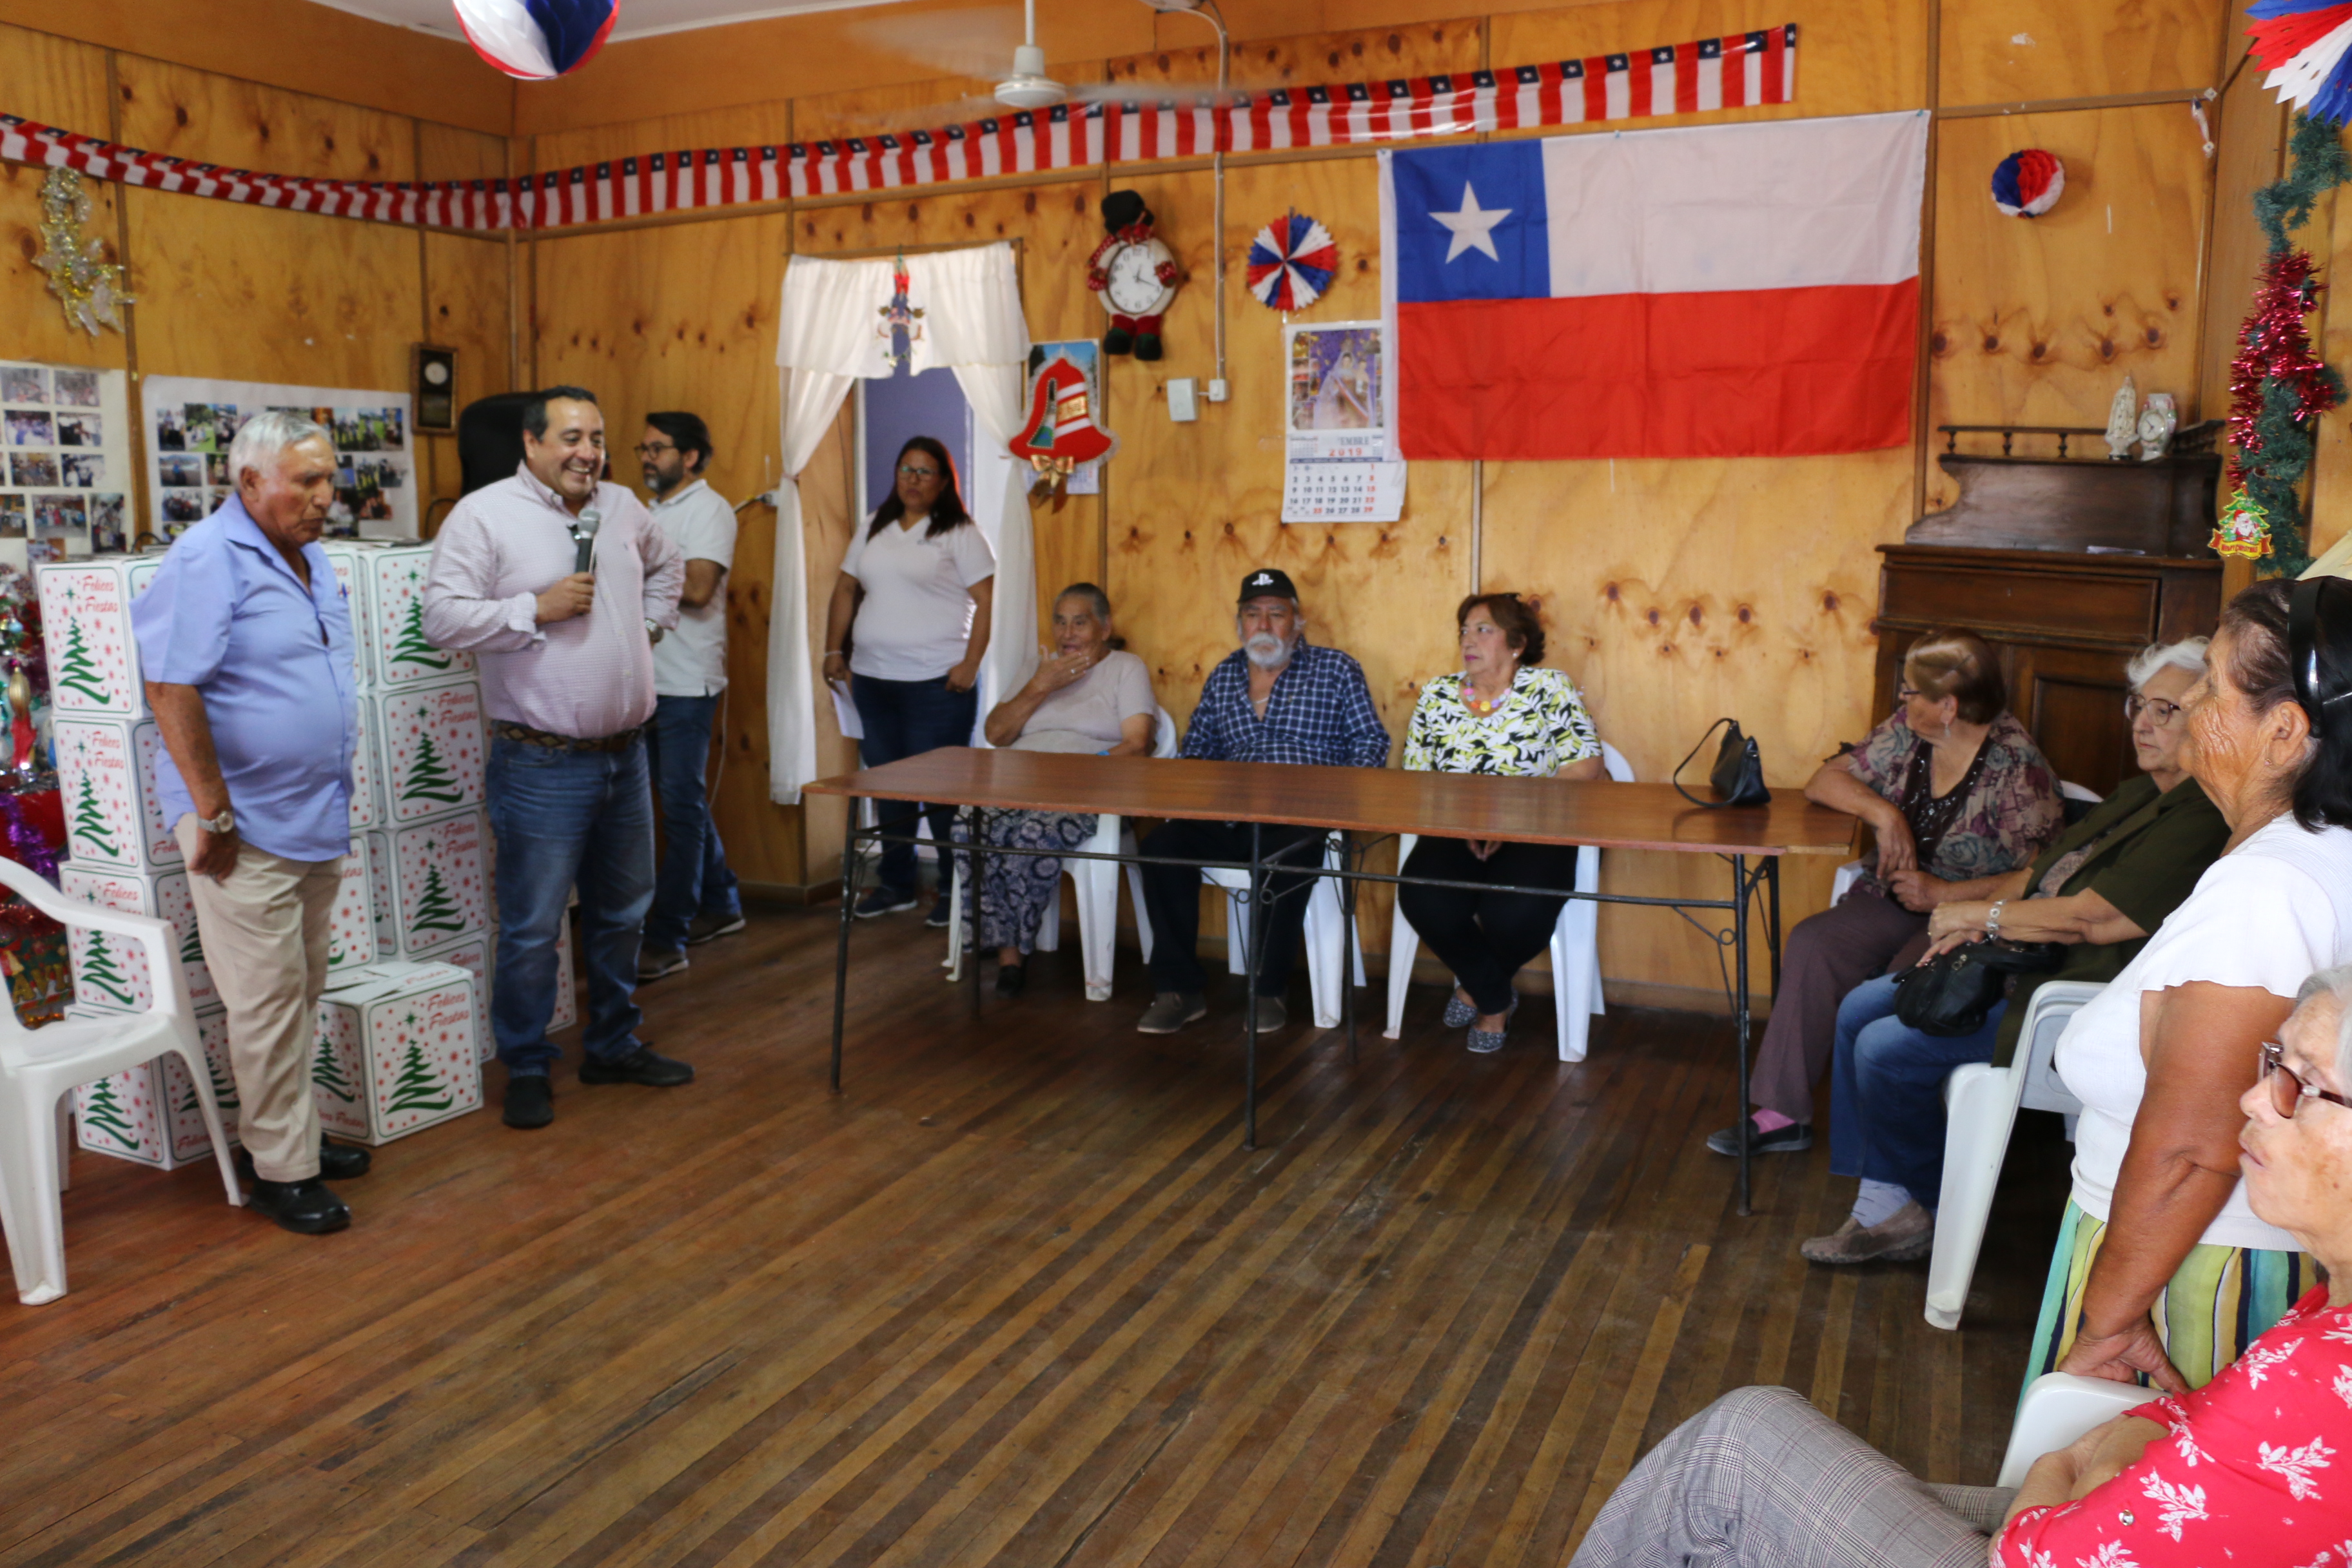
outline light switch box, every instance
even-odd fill
[[[1193,422],[1199,417],[1194,378],[1175,378],[1165,383],[1170,416],[1173,422]]]

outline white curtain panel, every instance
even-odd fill
[[[809,632],[813,615],[797,476],[811,460],[856,378],[886,378],[893,372],[887,321],[896,264],[887,258],[845,261],[794,257],[782,283],[777,357],[782,385],[782,449],[784,478],[777,491],[776,556],[768,665],[772,799],[794,805],[817,771],[815,714],[817,672],[812,664]],[[910,305],[923,311],[908,369],[952,368],[973,412],[976,430],[1003,448],[1018,430],[1029,342],[1012,247],[998,244],[906,258]],[[1016,466],[1000,505],[993,625],[982,696],[1017,689],[1034,674],[1036,660],[1034,548],[1025,492]]]

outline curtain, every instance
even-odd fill
[[[794,805],[817,771],[815,710],[817,671],[812,665],[809,633],[821,601],[812,601],[797,477],[811,460],[856,380],[891,375],[889,312],[897,264],[889,259],[840,260],[795,257],[782,284],[777,355],[782,395],[781,441],[784,479],[776,490],[776,568],[767,663],[772,800]],[[922,313],[911,347],[909,372],[951,367],[973,413],[976,432],[1003,451],[1020,426],[1028,341],[1011,245],[1000,244],[906,258],[909,305]],[[983,672],[983,704],[1027,681],[1036,662],[1034,547],[1023,472],[1016,465],[1001,498],[982,498],[1000,508],[992,637]],[[831,583],[815,585],[829,599]]]

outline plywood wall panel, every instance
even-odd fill
[[[513,389],[509,373],[509,247],[506,240],[442,234],[422,236],[425,306],[424,341],[457,351],[458,408],[480,397]],[[420,450],[430,458],[430,486],[425,501],[454,501],[460,493],[462,477],[455,434],[420,436]],[[446,514],[444,506],[435,510],[435,519]]]
[[[784,143],[793,139],[793,105],[779,100],[730,109],[698,110],[652,120],[541,135],[530,142],[530,154],[538,170],[561,169],[596,162],[677,150]]]
[[[1968,0],[1943,5],[1940,65],[1944,105],[2032,101],[2217,86],[2227,0]]]
[[[301,177],[356,180],[406,180],[415,176],[415,123],[406,117],[125,54],[116,58],[121,101],[121,141],[151,151],[221,164]]]
[[[2209,405],[2199,395],[2200,275],[2211,175],[2198,127],[2183,105],[2155,105],[2053,114],[1945,121],[1938,128],[1936,247],[1932,310],[1929,423],[2104,426],[2109,402],[2127,372],[2143,393],[2171,391],[2188,419]],[[1986,194],[1990,170],[2010,151],[2025,145],[2047,148],[2065,162],[2068,186],[2058,206],[2036,220],[2002,216]],[[1928,468],[1930,508],[1946,504],[1956,490],[1940,468]]]
[[[126,340],[120,332],[105,331],[95,339],[69,323],[34,259],[41,251],[39,193],[48,170],[11,163],[0,165],[0,356],[118,368],[125,364]],[[92,47],[9,26],[0,28],[0,100],[17,106],[7,111],[45,122],[106,132],[108,105],[104,51]],[[86,231],[98,238],[108,259],[116,261],[116,186],[90,180],[85,185],[92,199],[92,218]]]
[[[1420,23],[1376,31],[1317,32],[1287,37],[1264,37],[1234,44],[1229,78],[1234,86],[1259,89],[1400,78],[1475,70],[1481,65],[1480,24],[1473,17]],[[1214,84],[1219,54],[1207,26],[1192,21],[1181,45],[1109,60],[1107,79],[1120,84]]]
[[[427,180],[497,178],[508,174],[509,142],[507,138],[422,121],[415,122],[417,178]]]

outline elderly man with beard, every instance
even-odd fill
[[[1180,756],[1209,760],[1370,767],[1384,766],[1391,742],[1377,717],[1360,666],[1352,657],[1307,641],[1307,620],[1291,581],[1280,569],[1249,573],[1242,584],[1235,629],[1243,646],[1218,664],[1204,682]],[[1205,974],[1197,954],[1201,877],[1191,866],[1145,865],[1145,901],[1155,936],[1151,963],[1156,997],[1137,1026],[1143,1034],[1170,1034],[1206,1016]],[[1307,901],[1306,876],[1272,876],[1270,903],[1253,1016],[1257,1031],[1280,1029],[1287,1020],[1283,1002]],[[1146,855],[1198,860],[1249,858],[1254,827],[1249,823],[1174,820],[1150,833],[1140,847]],[[1271,823],[1256,828],[1264,856],[1287,850],[1293,862],[1311,858],[1321,830]]]

